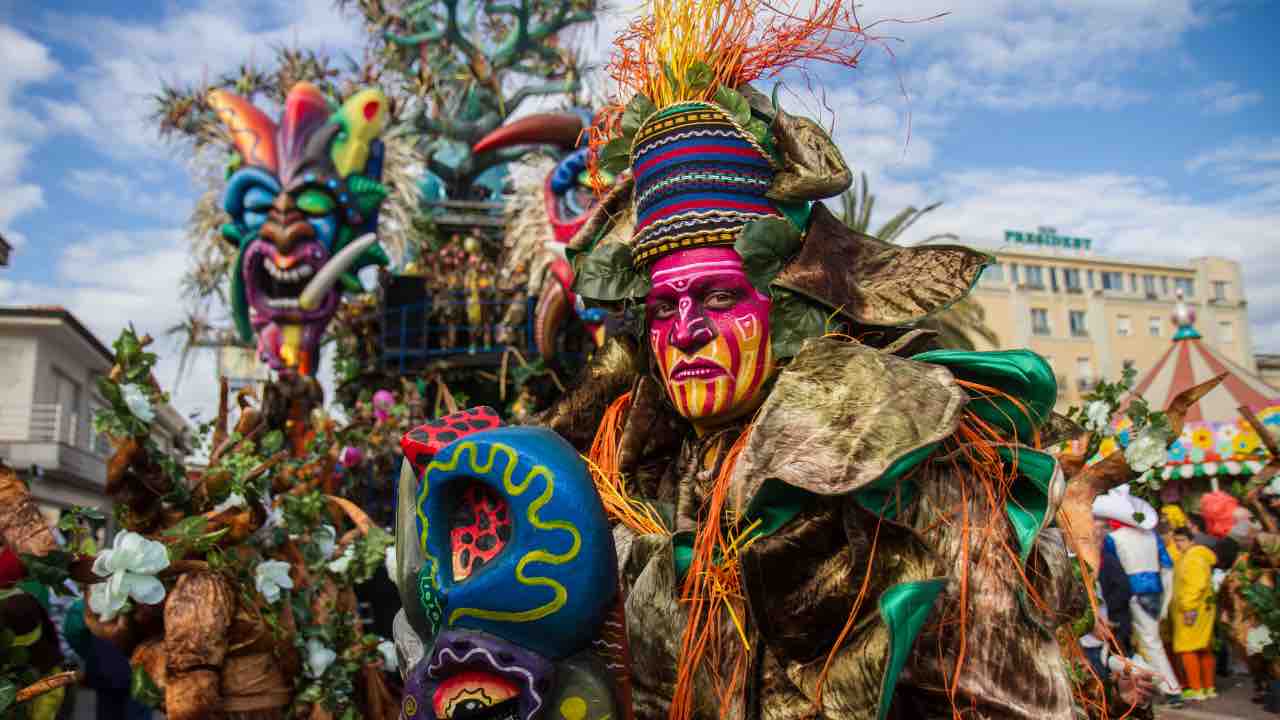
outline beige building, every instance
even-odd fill
[[[1259,376],[1268,384],[1276,389],[1280,390],[1280,354],[1274,353],[1260,353],[1255,356]]]
[[[1099,379],[1117,380],[1126,366],[1133,366],[1139,374],[1151,368],[1168,348],[1175,329],[1170,319],[1180,289],[1198,316],[1197,327],[1207,342],[1252,373],[1256,368],[1239,263],[1219,257],[1198,258],[1182,266],[1118,260],[1098,256],[1087,251],[1089,241],[1058,237],[1049,228],[1024,237],[1064,242],[1034,242],[1005,234],[1013,242],[994,252],[998,264],[987,268],[972,296],[983,308],[1002,348],[1030,348],[1048,359],[1058,377],[1060,411],[1078,402]]]
[[[109,445],[92,430],[92,416],[106,404],[97,390],[97,379],[109,371],[114,359],[110,351],[67,310],[57,307],[0,307],[0,458],[25,477],[40,508],[52,524],[56,522],[62,510],[77,505],[110,510],[110,502],[104,493]],[[185,453],[187,422],[177,411],[167,404],[157,409],[154,438],[161,448],[179,457]]]

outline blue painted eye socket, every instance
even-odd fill
[[[315,231],[316,238],[328,251],[332,252],[338,226],[338,221],[336,215],[330,213],[329,215],[318,217],[308,217],[309,221]]]
[[[234,173],[229,180],[223,198],[223,207],[231,216],[233,221],[247,230],[256,231],[265,222],[272,203],[281,190],[278,179],[269,172],[257,167],[244,167]]]

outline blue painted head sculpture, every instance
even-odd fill
[[[338,307],[340,290],[360,290],[355,272],[369,264],[387,264],[387,258],[376,239],[377,210],[388,192],[380,182],[383,147],[377,138],[388,120],[389,103],[381,91],[369,88],[352,95],[342,106],[332,106],[320,90],[308,83],[299,83],[290,91],[278,126],[246,99],[218,89],[210,93],[209,102],[228,131],[236,152],[222,203],[232,220],[222,227],[223,236],[239,249],[232,279],[233,315],[242,338],[247,341],[257,332],[259,355],[274,369],[309,375],[315,373],[321,336]]]
[[[396,625],[396,641],[406,672],[401,717],[437,720],[602,720],[629,705],[618,670],[628,668],[622,625],[609,622],[619,610],[614,548],[610,529],[591,478],[577,452],[555,433],[541,428],[502,427],[493,410],[478,407],[434,421],[405,434],[397,527],[397,580],[405,608]]]

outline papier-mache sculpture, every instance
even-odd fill
[[[313,84],[302,82],[290,90],[280,122],[275,123],[249,101],[225,90],[212,90],[208,100],[226,128],[235,151],[222,204],[232,220],[222,227],[223,236],[239,249],[232,278],[232,309],[237,328],[245,342],[257,334],[259,356],[273,368],[310,376],[317,370],[319,341],[339,305],[341,291],[362,289],[355,273],[364,266],[389,262],[375,235],[379,207],[388,191],[380,182],[383,146],[377,138],[389,118],[389,101],[379,89],[364,89],[335,108]]]

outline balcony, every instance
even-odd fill
[[[24,406],[0,407],[0,455],[7,464],[16,467],[37,466],[46,472],[53,472],[76,476],[79,480],[100,487],[105,485],[107,445],[101,437],[80,431],[80,416],[57,404],[47,403]]]

